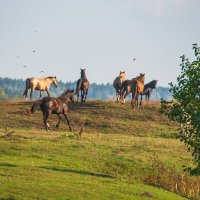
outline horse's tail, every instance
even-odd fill
[[[80,78],[77,82],[76,90],[75,94],[78,94],[81,88],[82,80]]]
[[[43,100],[38,100],[34,102],[30,110],[29,109],[29,113],[33,114],[41,104],[42,104]]]
[[[26,87],[24,91],[23,96],[26,96],[26,98],[28,94],[28,90],[30,87],[30,78],[27,78],[26,81]]]

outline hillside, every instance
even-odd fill
[[[57,116],[52,115],[49,122],[51,126],[51,132],[45,132],[42,120],[42,114],[40,110],[31,116],[27,112],[32,103],[23,101],[4,101],[0,103],[0,130],[1,134],[0,141],[0,199],[74,199],[175,199],[186,199],[183,197],[199,199],[200,178],[196,177],[191,177],[187,173],[183,173],[183,165],[192,166],[191,156],[183,144],[177,138],[177,125],[169,122],[166,118],[159,113],[159,103],[153,102],[146,104],[141,109],[134,109],[130,107],[130,102],[123,106],[114,102],[106,101],[90,101],[84,104],[70,104],[70,108],[69,119],[74,128],[74,133],[69,132],[66,124],[62,121],[60,128],[56,129]],[[83,130],[80,134],[81,127]]]

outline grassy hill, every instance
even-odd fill
[[[200,177],[192,177],[183,172],[183,165],[192,166],[191,154],[187,152],[185,145],[177,139],[177,125],[169,122],[166,118],[159,113],[159,103],[152,102],[139,109],[135,109],[131,108],[128,102],[124,107],[114,102],[104,101],[90,101],[82,105],[76,103],[70,106],[69,119],[74,128],[74,133],[69,132],[68,127],[63,120],[59,129],[55,127],[57,120],[57,116],[52,115],[49,121],[51,128],[50,132],[45,132],[42,120],[42,114],[39,109],[34,115],[27,114],[27,109],[30,109],[32,102],[12,101],[5,101],[0,103],[0,199],[119,199],[158,199],[169,200],[186,199],[190,198],[197,199],[200,197]]]

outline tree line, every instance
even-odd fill
[[[0,100],[13,99],[23,99],[23,93],[25,89],[25,80],[21,79],[17,79],[5,78],[0,77]],[[88,96],[89,99],[111,100],[115,100],[115,91],[112,84],[111,83],[103,84],[92,83],[90,86]],[[153,100],[158,100],[163,99],[168,100],[172,98],[172,93],[170,92],[168,87],[157,87],[152,93],[150,98]],[[65,89],[69,88],[71,89],[76,88],[76,82],[67,82],[65,83],[61,81],[58,82],[58,87],[56,88],[52,85],[51,84],[50,91],[51,96],[59,96]],[[33,95],[33,98],[39,98],[39,92],[35,91]],[[46,96],[46,92],[43,92],[43,96]],[[131,95],[129,95],[129,98],[131,98]]]

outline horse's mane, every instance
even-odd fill
[[[57,78],[53,76],[49,76],[45,78],[51,78],[49,79],[55,78]]]
[[[145,89],[149,88],[147,87],[154,89],[152,88],[156,87],[157,83],[157,80],[153,80],[148,83],[144,85]]]
[[[61,96],[66,94],[70,92],[74,92],[74,88],[73,90],[70,90],[69,88],[65,90],[61,95]]]

